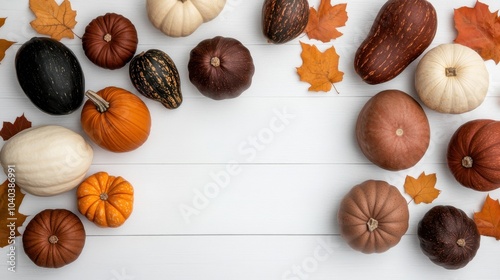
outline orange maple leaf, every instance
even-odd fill
[[[13,238],[20,235],[18,228],[22,226],[27,216],[23,215],[18,211],[23,199],[25,195],[21,191],[19,187],[12,181],[12,182],[7,179],[4,183],[0,185],[0,248],[14,243]],[[15,178],[14,176],[9,178]]]
[[[3,39],[0,39],[0,62],[5,57],[5,53],[8,48],[15,43],[11,41]],[[6,18],[0,18],[0,27],[1,27],[5,24]]]
[[[498,16],[498,11],[491,13],[487,5],[477,1],[475,8],[463,7],[455,10],[454,15],[455,27],[458,32],[455,42],[470,47],[479,53],[484,60],[493,59],[498,64],[500,60],[500,20]]]
[[[494,200],[488,195],[483,206],[481,211],[474,213],[474,220],[478,229],[478,230],[481,235],[494,237],[498,240],[500,240],[500,204],[498,199]]]
[[[339,56],[333,46],[328,49],[324,52],[320,52],[316,46],[307,44],[300,42],[302,48],[301,57],[303,62],[301,66],[297,68],[297,72],[300,76],[300,80],[307,82],[311,85],[308,89],[310,91],[322,91],[327,92],[331,90],[333,83],[342,81],[344,73],[338,70]]]
[[[52,38],[59,41],[64,37],[72,39],[74,38],[74,34],[72,30],[76,24],[76,11],[72,10],[70,2],[65,0],[59,5],[53,0],[30,0],[29,3],[30,8],[37,18],[30,23],[30,24],[38,33],[48,35]]]
[[[346,10],[346,3],[340,4],[333,6],[331,5],[330,0],[321,0],[318,10],[317,10],[312,7],[310,9],[309,20],[307,25],[305,31],[309,39],[316,39],[326,43],[333,39],[340,37],[343,34],[336,29],[339,27],[345,26],[348,18]]]
[[[3,122],[3,125],[1,130],[0,131],[0,137],[1,137],[6,141],[19,132],[23,130],[32,126],[32,124],[24,115],[21,116],[16,118],[16,119],[13,123],[7,122]]]
[[[410,195],[412,199],[416,204],[422,203],[430,203],[437,198],[441,191],[435,188],[437,178],[435,173],[427,175],[423,171],[417,179],[410,176],[406,176],[404,187],[406,193]]]

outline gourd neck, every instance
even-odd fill
[[[97,111],[101,112],[99,113],[103,113],[105,112],[109,109],[110,105],[110,103],[109,102],[105,100],[95,92],[91,90],[87,90],[85,93],[85,94],[93,103],[96,107]]]
[[[457,76],[457,69],[454,67],[449,67],[445,68],[445,73],[446,77],[453,77]]]
[[[472,168],[473,164],[473,160],[472,157],[468,156],[466,156],[462,159],[461,163],[464,168]]]
[[[370,232],[372,232],[378,228],[378,221],[376,219],[372,218],[370,218],[366,224],[367,224],[367,227]]]

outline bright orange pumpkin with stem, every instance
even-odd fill
[[[117,227],[122,225],[131,214],[133,209],[134,193],[134,189],[132,185],[122,177],[111,176],[105,172],[99,172],[90,176],[81,183],[77,190],[78,209],[81,214],[86,216],[92,222],[101,227]]]
[[[97,92],[89,90],[85,94],[89,98],[84,105],[81,114],[81,124],[83,129],[90,139],[103,148],[113,152],[126,152],[134,150],[141,146],[149,137],[151,125],[151,118],[149,110],[146,105],[139,97],[124,89],[116,87],[107,87]]]

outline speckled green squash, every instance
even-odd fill
[[[182,102],[182,98],[180,80],[179,74],[175,64],[171,58],[163,51],[155,49],[152,49],[139,54],[132,59],[129,66],[129,70],[130,78],[134,86],[140,93],[146,97],[157,101],[161,103],[168,109],[174,109],[180,106]]]
[[[56,115],[65,115],[74,111],[82,105],[83,101],[85,87],[83,71],[75,55],[70,49],[60,42],[50,38],[44,37],[34,37],[22,45],[18,51],[15,58],[15,67],[18,81],[23,91],[36,107],[49,114]]]

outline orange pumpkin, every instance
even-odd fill
[[[133,186],[127,181],[121,177],[110,176],[107,172],[99,172],[90,176],[81,183],[77,189],[78,209],[80,213],[86,216],[89,220],[102,227],[117,227],[123,224],[131,214],[133,209],[134,191]]]
[[[146,141],[149,136],[151,124],[151,118],[149,110],[146,105],[139,97],[124,89],[116,87],[107,87],[97,92],[89,91],[85,92],[88,99],[84,105],[81,114],[81,124],[83,129],[90,139],[103,148],[115,152],[127,152],[138,148]]]

